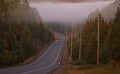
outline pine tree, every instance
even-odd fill
[[[37,41],[42,43],[40,44],[44,45],[44,42],[42,42],[44,40],[47,44],[52,40],[53,36],[51,32],[45,29],[45,28],[42,22],[41,23],[41,19],[36,10],[31,8],[24,4],[18,3],[20,2],[14,2],[18,0],[1,0],[0,3],[0,65],[9,65],[18,63],[25,60],[25,59],[29,57],[38,51],[38,49],[36,49],[38,45],[36,45],[32,44],[35,43],[34,40],[38,40]],[[42,46],[39,45],[41,48]],[[47,40],[48,39],[50,40]]]
[[[86,24],[83,29],[82,42],[82,50],[83,48],[82,52],[82,56],[83,58],[87,63],[94,64],[96,63],[96,52],[97,48],[96,50],[97,46],[97,18],[96,18],[92,20],[89,20]]]
[[[113,59],[117,61],[118,60],[120,60],[120,6],[119,8],[118,6],[117,11],[115,15],[114,21],[112,22],[114,22],[112,27],[111,38],[112,43],[111,44],[111,49],[110,47],[111,51],[111,59]]]
[[[118,8],[117,7],[117,12],[116,12],[114,20],[114,24],[120,24],[120,4]]]

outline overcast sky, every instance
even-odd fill
[[[87,18],[87,17],[91,12],[96,10],[97,9],[101,9],[113,2],[114,1],[100,1],[98,2],[82,3],[57,3],[45,2],[35,3],[31,3],[31,7],[35,7],[38,11],[40,15],[41,16],[43,21],[48,21],[63,22],[67,22],[78,21],[82,19]]]
[[[32,1],[55,1],[62,2],[60,1],[72,2],[87,2],[100,1],[111,1],[109,0],[29,0]]]

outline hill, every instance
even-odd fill
[[[1,0],[0,3],[0,36],[0,66],[11,65],[19,63],[24,61],[28,58],[35,54],[45,45],[49,43],[53,40],[53,37],[52,32],[45,28],[39,15],[35,9],[31,8],[30,7],[28,2],[21,3],[16,1],[6,0]]]
[[[115,0],[115,1],[106,7],[99,11],[100,10],[97,10],[91,13],[88,17],[89,19],[94,18],[96,17],[98,13],[101,13],[102,15],[105,19],[105,20],[109,20],[114,18],[115,15],[114,15],[116,12],[117,8],[120,3],[120,0]]]

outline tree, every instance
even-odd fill
[[[120,46],[120,6],[119,8],[118,6],[117,11],[115,15],[114,21],[112,22],[114,22],[112,26],[111,39],[112,44],[111,42],[111,49],[110,47],[111,50],[111,55],[112,53],[111,58],[112,59],[113,59],[117,61],[120,60],[120,54],[119,56],[120,52],[120,48],[119,50]]]
[[[20,2],[16,2],[16,0],[1,0],[0,3],[1,8],[0,9],[0,65],[8,65],[15,64],[21,62],[30,57],[38,51],[39,51],[40,48],[37,48],[39,44],[39,47],[43,47],[46,43],[47,44],[53,40],[53,36],[52,32],[51,32],[45,28],[42,22],[40,17],[35,9],[29,7],[28,5],[19,3]],[[36,40],[42,43],[34,45]]]
[[[119,24],[120,22],[120,4],[118,8],[117,7],[117,12],[116,12],[114,20],[114,24]]]

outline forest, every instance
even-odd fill
[[[35,53],[39,51],[39,49],[43,47],[45,44],[49,44],[52,40],[53,42],[53,32],[52,32],[44,26],[44,25],[39,15],[36,10],[37,9],[32,8],[29,6],[29,2],[26,0],[24,2],[20,2],[20,0],[1,0],[0,3],[0,66],[9,65],[17,64],[24,61],[28,58],[35,54]]]
[[[79,61],[79,63],[84,64],[91,64],[96,65],[97,61],[96,61],[98,56],[99,58],[100,64],[106,64],[114,61],[115,62],[120,62],[120,4],[119,7],[117,9],[115,14],[115,18],[108,21],[105,21],[105,20],[100,13],[99,13],[97,17],[87,20],[87,22],[83,25],[82,23],[82,27],[80,23],[78,23],[78,24],[73,30],[73,26],[72,28],[67,28],[67,49],[69,53],[69,55],[73,61]],[[97,51],[98,35],[98,21],[99,23],[99,55],[97,55]],[[99,22],[98,20],[99,17]]]

